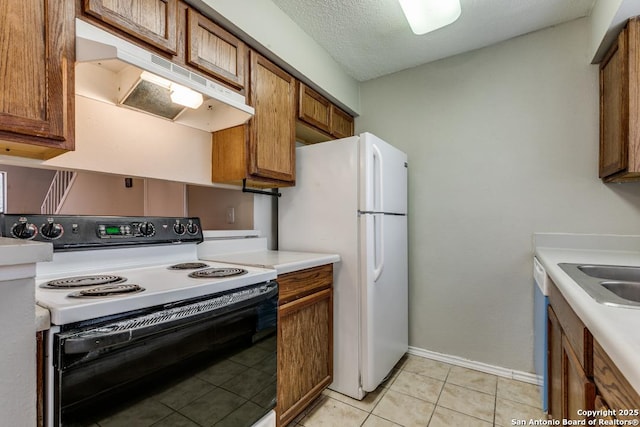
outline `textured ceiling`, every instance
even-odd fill
[[[439,59],[487,46],[527,33],[589,15],[595,0],[461,0],[462,13],[459,19],[451,25],[418,37],[412,33],[397,0],[271,0],[325,49],[352,76],[361,82]]]

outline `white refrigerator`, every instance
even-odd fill
[[[369,132],[357,136],[296,148],[296,186],[283,189],[278,205],[278,249],[285,250],[338,253],[341,258],[334,271],[334,376],[330,389],[360,400],[383,381],[408,348],[407,179],[407,155]]]

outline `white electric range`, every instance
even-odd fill
[[[130,416],[132,424],[137,426],[136,411],[126,412],[143,400],[157,400],[163,404],[153,423],[169,416],[183,416],[199,423],[189,406],[170,405],[160,399],[184,381],[201,381],[213,403],[226,395],[227,406],[201,420],[202,425],[229,417],[239,424],[249,426],[272,411],[275,404],[277,295],[276,271],[272,269],[198,261],[197,244],[203,240],[199,220],[195,218],[54,216],[5,214],[0,219],[0,234],[6,237],[49,242],[54,246],[53,262],[37,264],[36,283],[36,302],[50,311],[52,327],[47,334],[46,362],[47,372],[46,424],[52,426],[73,423],[91,423],[110,418]],[[242,381],[256,383],[253,388],[238,388]],[[256,355],[250,359],[239,357],[248,352]],[[241,409],[251,404],[253,411]]]

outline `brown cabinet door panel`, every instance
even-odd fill
[[[298,108],[298,118],[303,121],[325,132],[330,133],[331,131],[331,103],[325,98],[313,90],[302,83],[299,83]]]
[[[0,119],[0,139],[50,147],[55,150],[71,150],[74,145],[74,93],[75,29],[73,0],[46,0],[22,1],[0,0],[0,20],[3,24],[0,28]]]
[[[252,133],[250,140],[249,153],[249,171],[253,176],[291,182],[295,182],[295,79],[257,53],[252,50],[251,55],[251,80],[250,103],[255,107],[255,115],[251,120],[250,128]]]
[[[354,119],[348,114],[336,107],[332,105],[331,112],[331,134],[337,138],[343,138],[355,135],[354,134]]]
[[[623,31],[619,36],[617,42],[600,66],[600,169],[599,176],[602,178],[627,169],[627,129],[628,115],[626,89],[628,55],[627,54],[627,32]]]
[[[220,79],[239,90],[244,88],[245,78],[246,47],[243,42],[202,15],[192,9],[188,9],[187,16],[187,39],[186,54],[187,62],[200,70]]]
[[[172,55],[177,54],[177,0],[83,0],[83,6],[84,12],[97,18],[106,23],[149,44]]]
[[[569,341],[563,336],[562,342],[563,356],[563,399],[565,404],[563,418],[567,419],[578,420],[586,419],[584,415],[581,415],[582,411],[593,411],[595,402],[595,386],[593,382],[589,380],[581,366],[578,358],[570,345]]]
[[[280,306],[278,317],[278,379],[277,414],[279,425],[285,425],[295,418],[301,411],[331,383],[333,368],[332,360],[333,354],[333,296],[332,289],[327,289]]]
[[[548,349],[548,360],[547,365],[549,381],[548,393],[549,415],[555,419],[559,419],[563,418],[562,381],[562,329],[553,309],[549,306],[547,310],[548,314],[548,327],[547,331]]]

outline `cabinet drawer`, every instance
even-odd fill
[[[616,411],[616,418],[624,420],[632,420],[640,418],[638,415],[626,415],[619,410],[640,410],[640,396],[624,377],[597,341],[594,340],[593,368],[594,372],[594,379],[599,393],[604,399],[610,408]]]
[[[279,286],[279,301],[280,305],[303,297],[327,288],[331,288],[333,281],[333,266],[331,263],[321,266],[279,275],[277,279]]]
[[[572,309],[554,284],[550,288],[549,303],[553,308],[564,334],[575,353],[581,366],[589,378],[593,375],[592,342],[592,337],[589,331]]]

